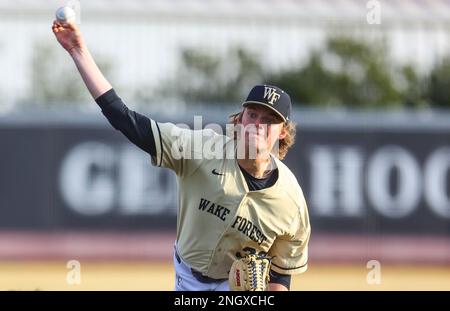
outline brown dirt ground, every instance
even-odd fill
[[[67,285],[66,278],[69,271],[65,261],[0,261],[0,290],[89,290],[173,290],[173,271],[172,264],[168,262],[129,261],[115,262],[101,262],[95,261],[81,262],[81,285]],[[302,291],[307,290],[450,290],[450,266],[423,266],[381,265],[381,285],[374,284],[370,285],[366,282],[369,271],[364,264],[321,264],[310,264],[309,270],[303,274],[293,278],[292,290]]]

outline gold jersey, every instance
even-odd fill
[[[153,165],[169,168],[176,173],[179,186],[179,194],[176,243],[179,254],[191,267],[209,277],[219,279],[227,278],[231,265],[235,259],[249,253],[272,256],[272,270],[282,274],[290,275],[304,272],[307,268],[308,244],[311,232],[307,206],[302,190],[293,174],[284,163],[272,156],[278,169],[278,178],[274,186],[256,191],[250,191],[236,159],[234,141],[227,136],[218,134],[211,130],[194,131],[187,129],[182,129],[171,123],[159,123],[151,120],[156,148],[156,156],[151,158]]]

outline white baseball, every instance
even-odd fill
[[[76,18],[76,14],[74,10],[71,8],[66,6],[64,7],[60,7],[56,12],[56,18],[59,22],[66,23],[70,23],[75,22]]]

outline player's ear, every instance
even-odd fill
[[[280,140],[284,139],[287,136],[288,132],[286,123],[284,123],[279,135],[278,138]]]

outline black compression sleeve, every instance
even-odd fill
[[[270,270],[270,283],[275,283],[280,284],[284,286],[289,290],[290,290],[291,276],[292,275],[284,275],[276,272],[272,270]]]
[[[155,143],[151,127],[151,123],[150,119],[131,110],[125,105],[120,97],[116,93],[113,88],[98,97],[96,101],[102,110],[102,112],[114,128],[120,131],[133,143],[143,150],[147,152],[152,156],[156,156],[156,152]]]

